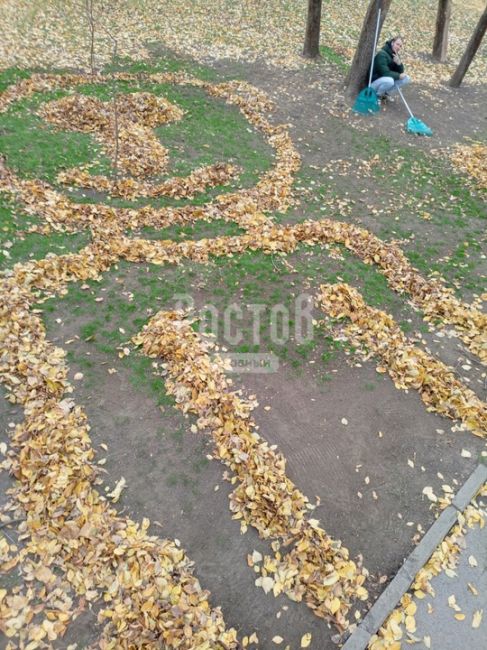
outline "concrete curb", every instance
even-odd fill
[[[381,626],[397,605],[402,596],[407,592],[420,568],[428,561],[434,551],[457,521],[458,513],[463,511],[480,488],[487,480],[487,465],[479,464],[457,493],[451,505],[446,508],[428,530],[418,545],[410,554],[398,572],[369,611],[357,629],[342,647],[342,650],[366,650],[372,636]]]

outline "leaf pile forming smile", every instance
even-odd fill
[[[131,200],[137,198],[155,198],[166,196],[179,199],[184,198],[192,199],[196,194],[218,185],[225,185],[237,177],[238,167],[228,164],[218,163],[196,169],[186,177],[173,177],[163,182],[155,184],[141,182],[131,178],[113,180],[105,176],[93,175],[84,170],[72,169],[60,173],[56,178],[59,183],[105,192],[114,197],[119,197]]]

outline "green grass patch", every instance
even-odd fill
[[[170,164],[167,174],[153,180],[164,180],[172,175],[186,176],[199,167],[219,162],[236,164],[241,170],[238,179],[230,184],[213,188],[197,196],[191,203],[204,204],[219,194],[254,185],[262,174],[270,168],[273,162],[273,151],[258,131],[252,127],[236,107],[209,96],[202,89],[168,84],[156,84],[141,80],[137,82],[112,82],[82,85],[72,91],[92,96],[109,103],[116,94],[146,91],[163,96],[183,109],[186,113],[182,120],[156,128],[155,132],[169,152]],[[94,136],[73,131],[63,131],[47,123],[37,114],[42,104],[69,94],[69,90],[64,89],[45,93],[37,93],[14,104],[0,118],[0,151],[7,159],[9,166],[22,177],[43,179],[55,185],[57,173],[67,168],[89,166],[92,174],[113,175],[112,163],[104,154],[103,149]],[[112,205],[137,207],[148,203],[157,207],[167,205],[180,205],[188,202],[167,198],[131,202],[120,200],[109,201]],[[94,202],[93,193],[75,189],[71,194],[79,202]],[[107,197],[100,195],[94,199],[103,202]],[[17,79],[13,73],[5,83]],[[64,186],[61,191],[68,191]]]
[[[90,237],[87,231],[73,234],[53,233],[49,236],[26,232],[33,224],[39,224],[38,220],[22,212],[18,205],[11,201],[4,195],[0,195],[0,269],[7,269],[19,262],[42,259],[49,253],[60,255],[78,251],[89,243]]]
[[[344,72],[348,72],[350,65],[343,56],[336,52],[330,47],[326,45],[320,45],[320,55],[327,61],[336,65]]]

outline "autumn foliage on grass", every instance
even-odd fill
[[[487,353],[485,315],[459,300],[437,280],[422,278],[395,243],[386,243],[363,228],[329,219],[282,226],[273,223],[270,212],[283,211],[292,203],[292,183],[301,162],[285,126],[272,124],[266,115],[272,106],[264,94],[243,82],[210,83],[182,73],[149,75],[145,81],[196,86],[238,108],[252,125],[261,132],[275,152],[274,166],[252,187],[231,191],[202,206],[122,208],[76,202],[43,181],[19,178],[4,163],[0,163],[0,189],[17,199],[27,212],[43,219],[36,233],[90,231],[91,241],[77,252],[18,263],[0,277],[0,377],[11,401],[24,407],[25,420],[16,427],[4,468],[11,470],[17,480],[8,509],[17,520],[24,547],[0,547],[8,567],[19,566],[26,585],[0,593],[1,630],[32,649],[62,636],[69,623],[89,602],[101,603],[99,619],[105,626],[100,643],[103,648],[134,647],[141,642],[146,647],[237,648],[235,630],[227,630],[219,609],[210,607],[207,593],[191,573],[191,562],[175,542],[149,536],[147,520],[140,525],[119,515],[97,490],[99,481],[84,411],[71,400],[64,352],[47,341],[43,324],[33,306],[39,300],[64,293],[69,283],[98,278],[119,261],[183,264],[186,259],[208,264],[212,256],[228,256],[250,251],[287,255],[301,245],[341,244],[365,262],[377,265],[395,291],[408,294],[427,320],[452,325],[466,345],[485,362]],[[163,356],[169,375],[167,385],[179,408],[198,416],[197,426],[212,433],[216,455],[230,468],[235,488],[229,504],[234,517],[272,541],[273,554],[261,559],[257,584],[267,591],[305,601],[317,615],[332,619],[341,631],[348,627],[347,614],[355,598],[366,599],[365,572],[338,540],[332,540],[310,515],[310,503],[285,474],[285,459],[255,432],[250,415],[252,404],[231,390],[221,362],[210,360],[211,345],[201,342],[181,314],[160,313],[136,339],[148,355]],[[461,420],[477,434],[485,424],[485,407],[440,364],[413,350],[387,318],[360,305],[357,318],[367,315],[360,334],[372,345],[376,340],[373,330],[392,356],[384,357],[398,385],[420,387],[429,408]],[[163,228],[172,224],[221,219],[237,223],[245,232],[238,236],[184,241],[151,241],[136,235],[143,226]],[[31,95],[94,81],[85,75],[35,75],[8,88],[0,97],[0,111]],[[96,103],[70,102],[48,105],[46,114],[63,127],[68,114],[89,115],[102,121],[94,130],[110,149],[111,110]],[[135,136],[127,163],[134,188],[146,185],[150,157]],[[119,104],[120,115],[148,119],[167,105],[143,95]],[[104,191],[116,191],[117,185],[79,171],[82,181]],[[206,177],[195,170],[185,192],[198,191]],[[341,312],[350,312],[351,294],[341,291]],[[221,170],[210,182],[228,182],[231,169]],[[134,75],[117,73],[118,81],[134,81]],[[375,321],[380,330],[371,329],[369,320]],[[76,129],[90,128],[77,121]],[[70,171],[64,180],[75,181]]]

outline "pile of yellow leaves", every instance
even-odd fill
[[[216,345],[202,339],[191,327],[192,321],[184,318],[184,312],[158,312],[134,340],[149,357],[164,359],[163,367],[166,373],[166,389],[175,399],[177,408],[197,416],[197,429],[208,431],[215,445],[214,454],[232,470],[231,484],[237,485],[230,496],[230,506],[234,519],[241,520],[242,532],[250,525],[254,527],[262,538],[276,540],[287,545],[294,542],[294,548],[283,557],[278,551],[274,558],[266,557],[257,584],[267,591],[272,590],[275,596],[285,593],[296,601],[304,600],[318,616],[332,618],[341,630],[349,626],[346,616],[353,598],[367,599],[367,592],[363,586],[367,573],[350,560],[347,549],[329,537],[316,520],[307,518],[311,508],[308,500],[294,485],[285,473],[285,459],[257,434],[250,414],[256,403],[243,400],[238,392],[230,390],[231,384],[225,373],[225,364],[218,355],[211,357]]]
[[[487,189],[487,145],[479,142],[471,145],[457,145],[451,154],[450,158],[454,165],[463,172],[468,174],[473,177],[480,188]]]
[[[58,182],[108,193],[113,196],[129,199],[145,197],[156,198],[162,196],[177,198],[190,198],[208,188],[227,183],[237,176],[237,167],[220,163],[199,168],[186,177],[175,177],[159,183],[143,182],[141,178],[163,173],[166,169],[168,161],[168,151],[161,144],[152,129],[163,124],[182,119],[184,112],[166,100],[147,92],[116,95],[112,102],[108,103],[82,95],[73,95],[43,105],[39,115],[60,128],[95,134],[104,147],[105,153],[111,157],[117,172],[121,170],[138,178],[121,178],[111,179],[106,176],[92,175],[82,169],[71,169],[60,173],[57,178]]]
[[[372,638],[368,646],[368,650],[401,650],[403,640],[407,645],[420,642],[422,638],[418,638],[415,617],[417,606],[413,599],[413,595],[420,600],[428,593],[435,596],[434,588],[431,583],[432,579],[444,571],[452,571],[457,566],[462,547],[461,542],[466,533],[468,528],[472,529],[476,526],[485,527],[485,517],[477,502],[478,496],[487,496],[487,484],[485,484],[463,513],[459,513],[458,522],[435,550],[427,563],[423,566],[415,577],[410,589],[401,599],[400,604],[391,614],[377,633]]]
[[[57,177],[58,182],[65,184],[86,188],[108,193],[111,197],[120,197],[131,200],[137,198],[155,198],[166,196],[179,199],[184,198],[192,199],[194,195],[214,186],[227,184],[233,179],[237,177],[238,168],[230,164],[217,163],[213,165],[204,166],[196,169],[186,177],[173,177],[161,183],[153,183],[141,182],[132,178],[126,178],[113,180],[105,176],[93,175],[84,170],[72,169],[60,173]]]
[[[460,337],[470,349],[484,363],[487,359],[487,316],[470,305],[466,305],[456,298],[451,290],[443,286],[438,279],[424,279],[408,261],[405,255],[396,244],[383,242],[365,229],[346,223],[325,219],[318,221],[308,221],[292,226],[281,226],[265,223],[243,235],[181,242],[163,241],[154,242],[141,239],[122,237],[117,253],[131,262],[149,261],[156,264],[175,263],[185,258],[200,262],[207,262],[210,256],[221,256],[251,250],[261,250],[271,253],[289,253],[295,250],[299,243],[314,245],[321,243],[341,243],[365,262],[377,264],[382,270],[393,290],[409,293],[415,305],[422,309],[426,321],[437,320],[454,325]]]
[[[200,262],[207,262],[210,255],[221,256],[251,250],[288,253],[293,251],[300,242],[313,245],[320,243],[341,243],[365,262],[379,265],[391,288],[400,293],[408,293],[416,306],[422,310],[426,321],[436,320],[455,327],[459,336],[469,348],[484,364],[487,359],[487,316],[472,306],[463,303],[436,278],[426,279],[411,265],[397,244],[384,242],[365,229],[346,223],[324,219],[320,221],[308,221],[292,226],[278,226],[271,223],[259,210],[277,202],[285,206],[288,200],[287,183],[280,186],[285,190],[278,198],[266,190],[271,185],[266,177],[255,189],[245,190],[220,196],[212,205],[200,206],[169,207],[158,209],[147,206],[141,209],[113,208],[101,205],[76,204],[39,181],[22,181],[7,172],[0,179],[0,187],[12,192],[26,205],[27,211],[42,215],[50,226],[57,230],[76,231],[80,228],[90,226],[94,237],[98,231],[105,239],[111,235],[110,255],[136,262],[147,261],[157,264],[176,263],[185,258]],[[123,236],[121,231],[149,226],[161,228],[174,224],[216,218],[234,221],[248,230],[246,235],[176,243],[168,240],[151,241]],[[82,250],[78,255],[81,262],[84,254]]]
[[[120,97],[117,93],[111,102],[104,102],[94,97],[81,94],[70,95],[44,104],[39,112],[40,116],[59,127],[68,130],[76,130],[86,133],[104,134],[114,130],[115,112],[121,122],[137,123],[148,128],[153,128],[182,119],[184,111],[164,98],[148,92],[134,92],[123,95],[123,101],[119,101]],[[62,87],[66,78],[74,83],[75,78],[80,83],[90,83],[106,82],[106,78],[84,76],[44,75],[44,79],[52,79],[57,77]]]
[[[44,104],[38,114],[44,119],[62,129],[94,134],[97,139],[103,146],[107,155],[116,161],[121,170],[136,177],[150,176],[163,173],[167,167],[168,157],[167,149],[163,147],[153,131],[154,127],[182,119],[183,111],[166,100],[149,93],[130,93],[121,98],[116,96],[112,102],[103,102],[96,98],[77,94],[68,96]]]
[[[66,379],[67,373],[63,351],[46,342],[42,321],[30,311],[35,298],[31,290],[42,290],[54,294],[62,291],[67,282],[96,277],[116,260],[101,223],[92,226],[93,242],[79,254],[47,257],[36,265],[16,265],[15,273],[7,272],[1,282],[0,331],[1,348],[0,377],[9,390],[9,399],[24,406],[27,419],[15,431],[8,465],[18,480],[11,507],[23,521],[19,530],[27,547],[9,565],[19,562],[28,585],[35,579],[41,583],[41,587],[14,588],[12,593],[2,592],[0,602],[2,629],[8,637],[15,637],[30,650],[62,636],[70,620],[83,610],[84,604],[98,599],[103,593],[104,603],[98,619],[106,623],[100,646],[107,649],[129,646],[195,648],[237,648],[235,630],[226,631],[220,610],[209,607],[208,596],[191,573],[191,562],[174,542],[147,536],[148,520],[140,526],[118,516],[94,488],[97,479],[85,416],[82,410],[64,396],[72,390]],[[8,171],[2,167],[2,183],[7,185],[10,178]],[[79,606],[72,604],[75,596],[82,597]],[[114,223],[114,232],[121,233]]]
[[[383,372],[388,372],[398,389],[414,388],[419,392],[429,411],[434,411],[450,418],[461,420],[465,427],[477,435],[483,437],[487,435],[487,405],[478,398],[474,392],[459,381],[448,367],[410,342],[391,316],[366,304],[358,291],[346,284],[322,285],[318,303],[326,314],[334,318],[349,318],[352,323],[343,329],[348,339],[353,345],[363,349],[365,358],[375,355],[379,356],[382,365],[377,369]]]
[[[210,608],[207,595],[191,572],[191,563],[176,543],[147,535],[148,519],[139,525],[118,515],[95,489],[97,477],[85,413],[64,395],[72,391],[68,381],[63,351],[47,342],[42,321],[30,310],[35,297],[12,278],[4,278],[0,284],[2,300],[0,307],[0,377],[8,391],[10,401],[24,405],[26,417],[15,429],[8,464],[17,481],[10,507],[22,521],[18,530],[26,546],[18,557],[26,588],[15,587],[0,598],[0,628],[8,638],[17,637],[22,646],[31,650],[62,637],[70,620],[82,611],[86,603],[104,597],[98,620],[106,623],[100,645],[106,649],[132,646],[186,648],[237,648],[235,630],[225,630],[221,612]],[[82,598],[77,607],[74,603],[74,597]]]

